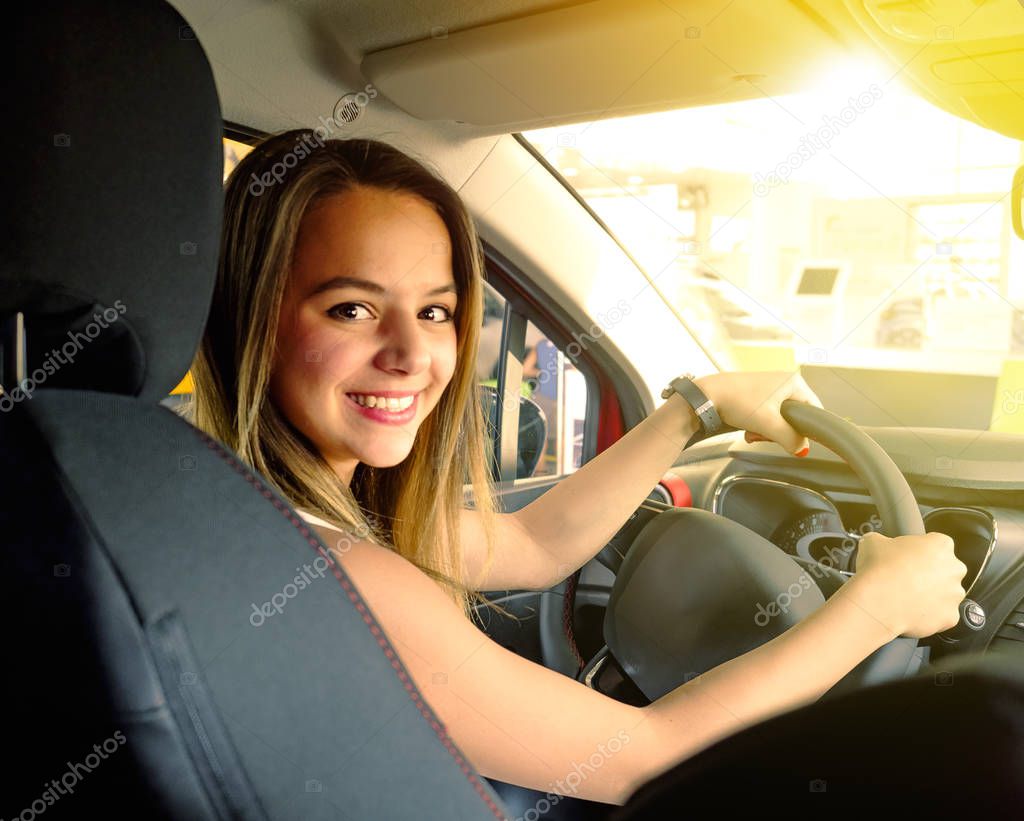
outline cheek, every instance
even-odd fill
[[[309,383],[323,379],[332,362],[336,360],[339,349],[337,334],[328,326],[312,317],[304,314],[288,318],[282,317],[282,324],[277,337],[277,354],[275,367],[288,372],[288,381]]]
[[[287,321],[282,317],[283,323],[277,334],[273,375],[271,381],[271,395],[287,407],[292,407],[304,398],[308,399],[312,388],[325,377],[326,365],[330,361],[333,341],[329,335],[303,324],[300,320]]]
[[[458,359],[458,347],[456,334],[454,328],[451,333],[440,347],[435,357],[435,361],[439,364],[439,371],[443,374],[445,382],[449,381],[454,374]]]

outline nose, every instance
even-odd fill
[[[380,345],[373,363],[383,371],[411,374],[420,373],[429,367],[431,359],[428,336],[425,329],[421,327],[423,321],[414,316],[399,315],[394,311],[379,324]]]

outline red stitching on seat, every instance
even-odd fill
[[[409,696],[479,795],[500,821],[507,821],[501,810],[486,792],[479,779],[449,736],[444,726],[423,699],[379,625],[346,574],[334,559],[312,535],[301,520],[266,488],[248,468],[243,465],[218,442],[193,426],[195,433],[203,439],[207,446],[239,473],[279,510],[317,552],[326,559],[333,573],[357,609],[398,676]]]

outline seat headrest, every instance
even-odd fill
[[[2,141],[10,185],[5,192],[7,241],[0,265],[0,323],[19,311],[25,314],[26,374],[35,390],[53,387],[108,391],[159,401],[183,378],[196,351],[210,307],[219,252],[223,199],[222,116],[210,66],[197,37],[178,12],[162,0],[136,0],[132,3],[74,0],[18,6],[10,23],[8,83],[14,93]]]

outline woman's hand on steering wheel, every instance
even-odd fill
[[[805,456],[809,450],[809,440],[794,429],[781,415],[780,406],[786,398],[801,401],[823,408],[821,401],[804,380],[798,371],[765,371],[761,372],[719,372],[700,377],[694,380],[713,403],[722,421],[739,430],[744,430],[746,442],[773,441],[794,455]]]

